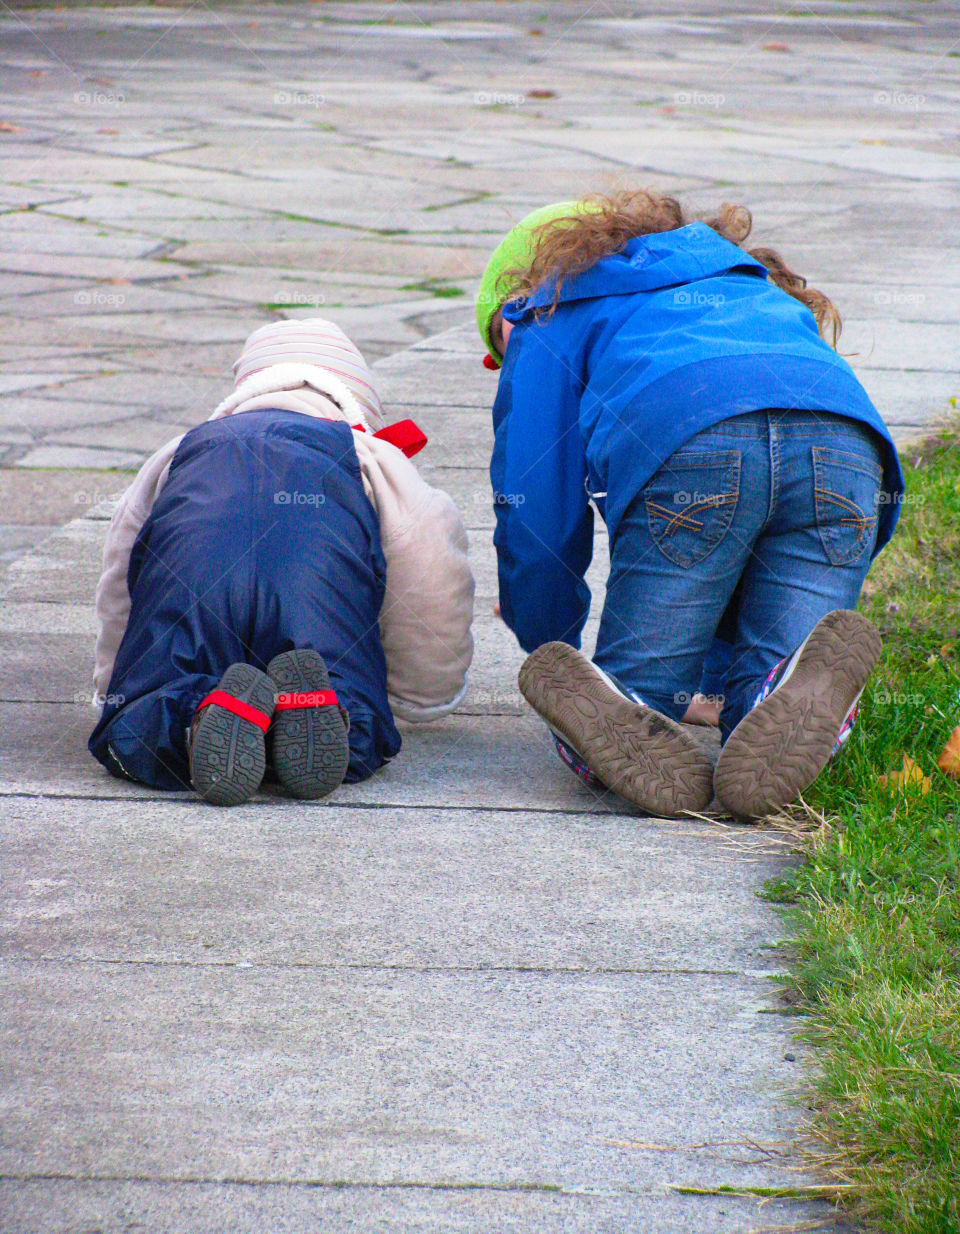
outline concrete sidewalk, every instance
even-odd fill
[[[0,577],[0,854],[3,858],[0,1228],[18,1234],[364,1231],[712,1232],[834,1227],[827,1205],[801,1198],[811,1184],[796,1140],[804,1050],[773,982],[781,924],[757,893],[792,857],[776,833],[722,823],[641,819],[586,789],[559,764],[515,687],[521,652],[492,613],[496,584],[487,464],[495,377],[480,367],[468,293],[503,227],[540,202],[620,179],[755,207],[760,235],[836,299],[849,322],[843,346],[901,441],[938,422],[956,395],[957,151],[950,121],[960,20],[900,2],[734,16],[716,0],[684,0],[680,18],[634,4],[435,3],[307,4],[9,12],[3,19],[0,409],[0,495],[7,567]],[[405,729],[401,757],[369,781],[312,805],[268,795],[230,812],[113,781],[87,755],[94,592],[109,500],[152,448],[210,413],[244,335],[267,318],[322,313],[337,319],[369,353],[392,414],[414,416],[432,438],[417,464],[462,507],[478,582],[475,671],[459,714],[428,729]],[[606,555],[602,532],[590,577],[599,613]]]
[[[794,1021],[770,985],[779,923],[755,893],[789,855],[771,832],[710,823],[631,818],[614,798],[590,793],[552,757],[543,727],[525,711],[514,681],[521,653],[495,618],[490,505],[468,500],[482,481],[484,413],[469,408],[489,396],[472,335],[457,328],[375,366],[394,407],[412,411],[432,438],[423,469],[458,495],[470,518],[477,587],[477,665],[460,715],[437,726],[405,729],[402,757],[371,780],[313,806],[268,796],[227,813],[111,780],[85,754],[91,708],[75,701],[87,687],[93,627],[89,604],[107,511],[74,521],[8,568],[2,590],[4,772],[3,793],[5,1075],[1,1201],[11,1231],[121,1231],[132,1218],[152,1230],[749,1230],[826,1215],[818,1204],[679,1194],[673,1188],[809,1186],[791,1146],[800,1063]],[[601,592],[605,556],[600,539],[591,582]],[[437,405],[406,401],[432,387]]]

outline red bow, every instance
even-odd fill
[[[377,438],[384,440],[398,448],[408,459],[420,452],[428,444],[428,438],[412,419],[406,419],[387,426],[371,435]],[[350,425],[355,431],[364,432],[368,431],[363,424]]]
[[[427,445],[428,438],[412,419],[405,419],[389,425],[373,434],[376,438],[387,441],[402,451],[407,458],[413,457]]]

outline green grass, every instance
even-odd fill
[[[410,291],[417,291],[432,295],[436,298],[451,298],[460,297],[466,294],[460,287],[433,279],[428,279],[403,285],[399,290]]]
[[[812,816],[824,821],[808,842],[807,860],[767,892],[784,907],[791,934],[788,995],[807,1016],[804,1034],[814,1046],[813,1130],[822,1167],[851,1212],[870,1227],[899,1234],[945,1234],[960,1231],[960,786],[935,768],[937,757],[960,718],[960,430],[950,430],[907,453],[907,496],[895,538],[874,564],[859,605],[883,633],[885,651],[864,693],[862,715],[847,749],[805,796]],[[878,776],[899,769],[906,752],[929,778],[929,790],[885,787]]]

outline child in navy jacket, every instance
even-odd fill
[[[498,246],[483,278],[476,312],[490,367],[502,366],[494,409],[495,446],[492,459],[501,614],[530,656],[521,670],[520,689],[553,729],[561,756],[585,779],[595,778],[651,814],[704,809],[714,793],[738,817],[759,817],[793,799],[815,778],[849,730],[858,697],[880,651],[877,632],[853,609],[869,564],[893,532],[903,480],[890,434],[851,369],[820,333],[841,326],[834,307],[769,250],[744,251],[751,216],[741,207],[724,207],[712,220],[688,222],[677,201],[653,193],[633,192],[546,207],[525,218]],[[679,723],[719,630],[729,640],[717,770]],[[592,555],[594,507],[608,525],[612,564],[593,661],[577,651],[591,598],[583,577]]]
[[[236,386],[205,423],[165,445],[145,464],[112,517],[97,596],[96,693],[105,705],[88,747],[110,772],[162,789],[195,788],[208,802],[237,805],[257,790],[269,761],[283,789],[300,798],[322,797],[342,782],[363,780],[396,754],[402,742],[393,717],[428,723],[453,711],[463,694],[471,656],[473,587],[462,520],[450,497],[425,483],[409,459],[426,441],[410,420],[386,426],[373,379],[358,350],[336,325],[320,318],[272,323],[251,334],[235,367]]]

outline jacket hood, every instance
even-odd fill
[[[220,403],[209,418],[213,420],[234,414],[253,402],[264,407],[272,396],[301,391],[305,397],[295,409],[327,419],[341,418],[347,423],[377,430],[383,427],[382,418],[375,417],[369,408],[365,408],[344,381],[328,370],[314,365],[287,362],[271,365],[254,373],[242,380],[235,390]],[[321,399],[311,398],[310,395],[321,395]]]
[[[692,282],[737,270],[766,278],[766,267],[736,245],[726,240],[704,223],[696,222],[674,230],[634,238],[618,253],[602,259],[585,272],[563,282],[559,298],[561,303],[607,296],[648,292]],[[554,284],[550,281],[528,298],[503,307],[504,316],[509,320],[518,322],[528,310],[549,305],[553,302]]]
[[[269,322],[255,330],[246,340],[241,353],[233,367],[236,389],[261,371],[283,364],[295,364],[322,369],[333,375],[346,385],[365,410],[374,418],[382,418],[382,409],[372,374],[357,347],[333,321],[318,318],[298,318]]]

